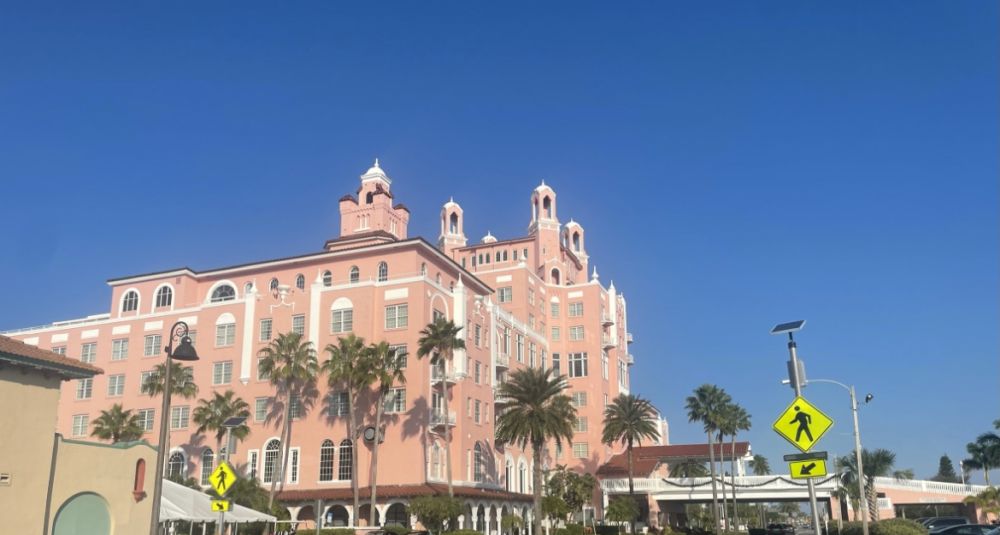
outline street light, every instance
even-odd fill
[[[190,338],[188,325],[182,321],[178,321],[170,329],[165,351],[166,355],[165,372],[164,371],[160,428],[154,483],[152,510],[150,528],[150,535],[158,535],[164,461],[169,442],[168,430],[171,393],[172,393],[171,374],[172,360],[189,361],[195,361],[199,358]],[[179,345],[175,349],[174,344],[175,339],[179,341]]]
[[[858,414],[858,405],[854,386],[848,386],[835,380],[823,379],[811,379],[806,383],[811,382],[826,383],[836,385],[848,391],[850,395],[850,400],[853,419],[853,428],[855,447],[855,453],[857,468],[857,482],[859,494],[859,500],[866,501],[863,466],[862,461],[862,447],[860,437]],[[869,535],[869,521],[867,511],[861,511],[863,535]],[[868,393],[865,398],[865,404],[868,404],[874,398],[873,394]]]

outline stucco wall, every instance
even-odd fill
[[[0,473],[10,474],[10,486],[0,486],[0,518],[4,519],[4,529],[12,533],[41,533],[54,433],[56,428],[56,419],[60,388],[60,379],[55,376],[46,376],[40,373],[11,367],[0,367],[0,431]]]

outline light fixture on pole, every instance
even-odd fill
[[[169,442],[169,434],[170,402],[172,390],[172,381],[171,376],[172,360],[189,361],[195,361],[199,358],[190,338],[188,325],[182,321],[178,321],[170,329],[165,351],[166,356],[162,395],[163,399],[160,418],[160,426],[154,482],[152,509],[150,525],[150,535],[158,535],[164,461]],[[174,344],[175,339],[179,342],[175,349]]]
[[[790,360],[788,361],[789,377],[793,387],[796,399],[800,397],[804,378],[804,367],[800,367],[796,351],[797,347],[792,333],[801,330],[804,326],[807,320],[797,320],[790,322],[779,324],[771,329],[770,334],[774,335],[787,334],[789,339],[787,345],[789,352]],[[820,521],[814,480],[810,477],[807,481],[807,485],[812,513],[812,520],[815,535],[821,533]]]

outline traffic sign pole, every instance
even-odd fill
[[[799,368],[796,350],[796,344],[793,338],[792,332],[788,332],[789,337],[788,346],[791,364],[792,377],[790,377],[794,389],[796,400],[801,396],[801,384],[799,374]],[[822,535],[820,525],[815,486],[811,478],[807,480],[809,498],[812,512],[812,516],[814,531],[814,535]]]
[[[228,462],[229,453],[231,448],[231,436],[232,428],[230,425],[226,430],[225,456],[221,460],[221,462]],[[219,514],[217,526],[217,535],[224,535],[225,525],[225,508]],[[222,456],[222,452],[220,451],[220,457]]]

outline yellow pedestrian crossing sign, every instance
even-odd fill
[[[222,461],[211,474],[209,480],[210,484],[219,497],[223,497],[229,492],[236,479],[236,475],[232,468],[227,462]]]
[[[773,428],[777,433],[790,442],[803,452],[808,452],[833,425],[834,421],[800,395],[789,405],[773,424]]]
[[[225,512],[231,510],[231,502],[228,500],[211,500],[211,507],[213,512]]]
[[[826,460],[822,459],[810,459],[806,460],[789,462],[790,474],[793,479],[805,479],[823,477],[827,475],[827,469]]]

